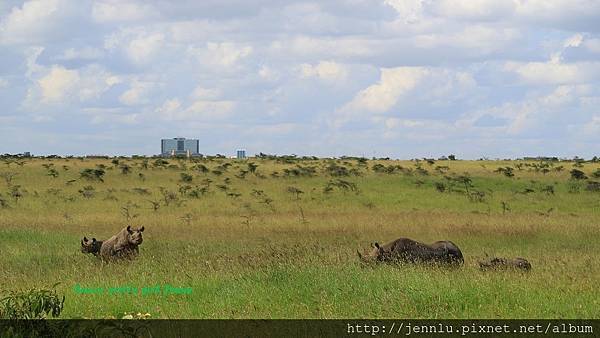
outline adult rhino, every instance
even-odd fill
[[[104,260],[111,260],[121,258],[133,258],[139,254],[139,250],[138,246],[142,244],[143,240],[142,233],[144,230],[143,226],[138,229],[127,226],[118,233],[102,243],[100,250],[100,257]]]
[[[438,241],[430,245],[425,244],[408,238],[400,238],[382,245],[375,243],[371,251],[367,251],[363,254],[357,251],[360,259],[365,262],[393,262],[416,263],[436,263],[458,265],[464,263],[464,259],[462,253],[456,244],[450,241]]]

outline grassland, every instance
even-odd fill
[[[117,159],[45,159],[0,160],[0,290],[6,291],[58,285],[56,289],[67,297],[61,318],[120,318],[124,312],[150,313],[153,318],[595,318],[600,318],[600,261],[600,193],[593,184],[600,163],[500,161],[386,161],[343,159],[254,158],[244,161],[215,158],[197,160]],[[383,242],[405,236],[425,242],[447,239],[457,243],[465,256],[465,265],[458,269],[392,265],[364,266],[358,260],[355,250],[368,248],[371,242]],[[128,224],[146,227],[138,259],[108,265],[78,251],[82,236],[106,239]],[[488,255],[528,258],[534,267],[530,274],[513,271],[481,272],[476,261]],[[191,294],[83,294],[75,288],[147,287],[168,285],[192,289]],[[575,181],[569,172],[576,168],[590,178]]]

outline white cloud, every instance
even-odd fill
[[[102,1],[96,1],[92,8],[92,18],[97,22],[103,23],[108,22],[117,22],[136,21],[148,19],[154,19],[159,17],[159,13],[152,5],[148,4],[139,3],[131,1],[115,0],[106,0]]]
[[[292,133],[300,129],[301,125],[294,123],[278,123],[280,124],[266,125],[259,125],[248,128],[247,134],[262,135],[284,135]]]
[[[61,0],[34,0],[23,3],[22,7],[13,7],[9,15],[0,22],[0,43],[23,43],[27,44],[41,41],[52,29],[56,23],[57,17],[60,13]]]
[[[594,16],[598,14],[600,10],[600,5],[597,1],[583,0],[556,0],[552,1],[542,0],[522,0],[520,1],[516,1],[516,14],[523,17],[536,18],[535,20],[558,21],[565,20],[569,20],[577,17],[582,18],[589,16]]]
[[[276,81],[280,78],[281,74],[276,70],[270,67],[263,65],[260,69],[258,75],[263,79],[269,81]]]
[[[230,116],[235,105],[233,101],[217,100],[197,100],[192,102],[187,108],[183,109],[181,101],[175,98],[164,102],[162,106],[156,109],[155,112],[160,119],[167,121],[186,121],[190,122],[195,121],[203,121],[220,120]]]
[[[170,99],[164,102],[162,106],[158,108],[157,108],[155,112],[162,116],[168,116],[177,112],[181,106],[181,103],[179,99],[173,98],[175,99]]]
[[[453,111],[479,99],[478,85],[470,72],[454,70],[450,68],[424,67],[398,67],[394,68],[381,69],[380,80],[360,91],[347,103],[336,110],[327,120],[334,126],[340,127],[350,122],[371,123],[382,124],[389,128],[398,126],[409,127],[421,126],[421,121],[427,120],[429,125],[434,120],[427,116],[432,110],[447,109]],[[445,118],[436,117],[442,120],[451,119],[452,115]],[[420,117],[414,120],[415,115]]]
[[[498,28],[481,25],[469,25],[457,32],[440,32],[428,34],[416,35],[414,39],[416,47],[429,49],[439,47],[447,47],[471,50],[479,54],[487,54],[496,51],[500,51],[506,46],[520,37],[520,32],[514,28]]]
[[[44,47],[30,47],[25,50],[25,62],[27,70],[25,74],[26,77],[31,78],[34,74],[39,72],[45,68],[37,64],[37,60],[44,50]]]
[[[550,92],[533,94],[521,100],[513,102],[505,102],[496,106],[464,114],[456,123],[457,127],[465,129],[475,125],[476,121],[485,116],[496,119],[507,120],[509,124],[500,126],[501,130],[513,135],[523,134],[531,130],[540,126],[540,124],[561,115],[561,112],[569,107],[579,107],[585,111],[587,111],[584,104],[579,104],[586,95],[589,95],[592,88],[586,85],[560,85],[555,87]]]
[[[348,72],[344,65],[331,61],[320,61],[317,65],[305,64],[300,64],[300,78],[310,78],[315,77],[327,81],[332,82],[339,81],[343,81],[347,78]]]
[[[394,8],[398,14],[399,18],[406,23],[414,23],[418,21],[422,18],[422,13],[425,1],[421,0],[384,0],[384,3]]]
[[[126,48],[126,52],[129,57],[133,62],[138,64],[142,64],[150,62],[157,52],[163,47],[165,38],[162,33],[155,33],[133,39],[128,44]]]
[[[490,0],[439,0],[430,3],[431,9],[436,15],[448,17],[460,18],[472,20],[486,20],[495,19],[511,15],[515,10],[516,5],[514,1],[502,0],[504,1]]]
[[[590,121],[584,125],[583,130],[584,133],[590,135],[597,137],[600,133],[600,114],[595,114],[597,115],[592,116]]]
[[[218,98],[221,94],[220,90],[215,88],[205,88],[201,86],[197,86],[193,91],[191,95],[192,99],[207,100],[214,100]]]
[[[109,72],[99,65],[95,64],[85,67],[80,70],[81,80],[79,86],[78,93],[80,101],[86,101],[98,98],[112,87],[117,84],[121,83],[123,81],[120,77]]]
[[[236,43],[228,42],[214,43],[216,42],[207,42],[205,48],[200,48],[192,46],[188,48],[188,53],[199,60],[201,64],[203,64],[209,67],[214,66],[222,68],[230,68],[236,66],[238,62],[247,57],[251,54],[253,50],[252,46],[246,45],[241,45]]]
[[[83,48],[78,49],[74,48],[70,48],[66,49],[63,53],[56,58],[56,60],[94,60],[102,58],[104,56],[104,52],[98,48],[88,46]]]
[[[97,115],[93,116],[90,122],[94,124],[110,123],[119,124],[131,125],[139,123],[140,114],[135,113],[133,114],[127,114],[123,115],[113,114],[107,114]]]
[[[582,34],[578,33],[565,40],[564,45],[565,48],[570,47],[579,47],[584,39]]]
[[[213,101],[199,100],[194,102],[190,106],[185,112],[183,118],[188,117],[192,119],[198,119],[196,118],[206,119],[210,119],[214,118],[218,119],[227,117],[231,114],[235,104],[231,101]]]
[[[129,89],[119,96],[119,101],[124,104],[132,106],[149,102],[149,98],[148,96],[154,86],[154,83],[134,80],[131,84]]]
[[[384,124],[387,129],[395,129],[399,127],[413,128],[417,127],[421,127],[425,125],[425,122],[423,121],[407,119],[393,118],[387,118],[384,120]]]
[[[123,107],[88,107],[80,109],[83,113],[90,116],[90,123],[95,124],[109,123],[116,124],[122,124],[126,125],[137,124],[141,121],[142,114],[138,113],[128,113],[127,109]]]
[[[524,82],[535,85],[554,84],[571,84],[584,83],[596,80],[600,74],[600,62],[588,62],[566,63],[561,62],[560,54],[554,54],[550,61],[546,62],[531,62],[527,63],[515,62],[506,62],[504,69],[507,71],[516,73]]]
[[[584,47],[590,51],[596,53],[600,53],[600,39],[596,38],[592,39],[586,39],[583,43]]]
[[[381,69],[381,77],[378,83],[370,86],[357,94],[346,106],[342,108],[342,111],[357,111],[384,112],[388,110],[396,104],[401,96],[406,94],[413,89],[422,78],[428,73],[427,69],[420,67],[396,67],[398,68]]]
[[[6,79],[0,78],[0,89],[2,89],[8,87],[9,83]]]
[[[121,81],[119,77],[111,74],[98,65],[93,65],[80,69],[68,69],[60,65],[53,65],[48,69],[41,67],[28,91],[24,104],[27,107],[39,109],[39,105],[66,105],[78,101],[82,102],[97,99],[110,88]]]
[[[167,41],[165,34],[151,27],[145,26],[137,26],[133,28],[123,28],[106,36],[104,40],[103,48],[112,53],[117,52],[122,52],[131,62],[140,67],[152,65],[154,61],[158,60],[169,51],[165,48]]]
[[[53,66],[48,74],[37,81],[37,83],[41,90],[41,96],[42,102],[47,103],[58,102],[63,101],[69,92],[76,88],[76,86],[80,80],[79,74],[77,70],[68,70],[61,66],[57,66]]]
[[[291,55],[303,58],[329,58],[333,59],[348,58],[362,58],[377,55],[382,46],[379,42],[367,37],[342,36],[333,38],[326,37],[299,36],[289,39],[279,39],[274,41],[269,45],[268,50],[270,54],[284,58],[290,57]]]

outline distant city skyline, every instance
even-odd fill
[[[158,155],[160,139],[180,136],[199,139],[200,153],[232,156],[243,147],[249,156],[260,153],[328,157],[352,156],[401,158],[436,158],[453,154],[462,159],[554,156],[567,158],[600,156],[600,1],[482,0],[418,0],[228,1],[54,0],[0,1],[0,154],[30,152],[35,155]]]

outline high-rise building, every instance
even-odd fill
[[[237,150],[237,159],[245,159],[246,157],[246,151],[242,149],[238,149],[240,150]]]
[[[172,139],[161,139],[161,156],[195,156],[199,155],[199,139],[174,138]]]

